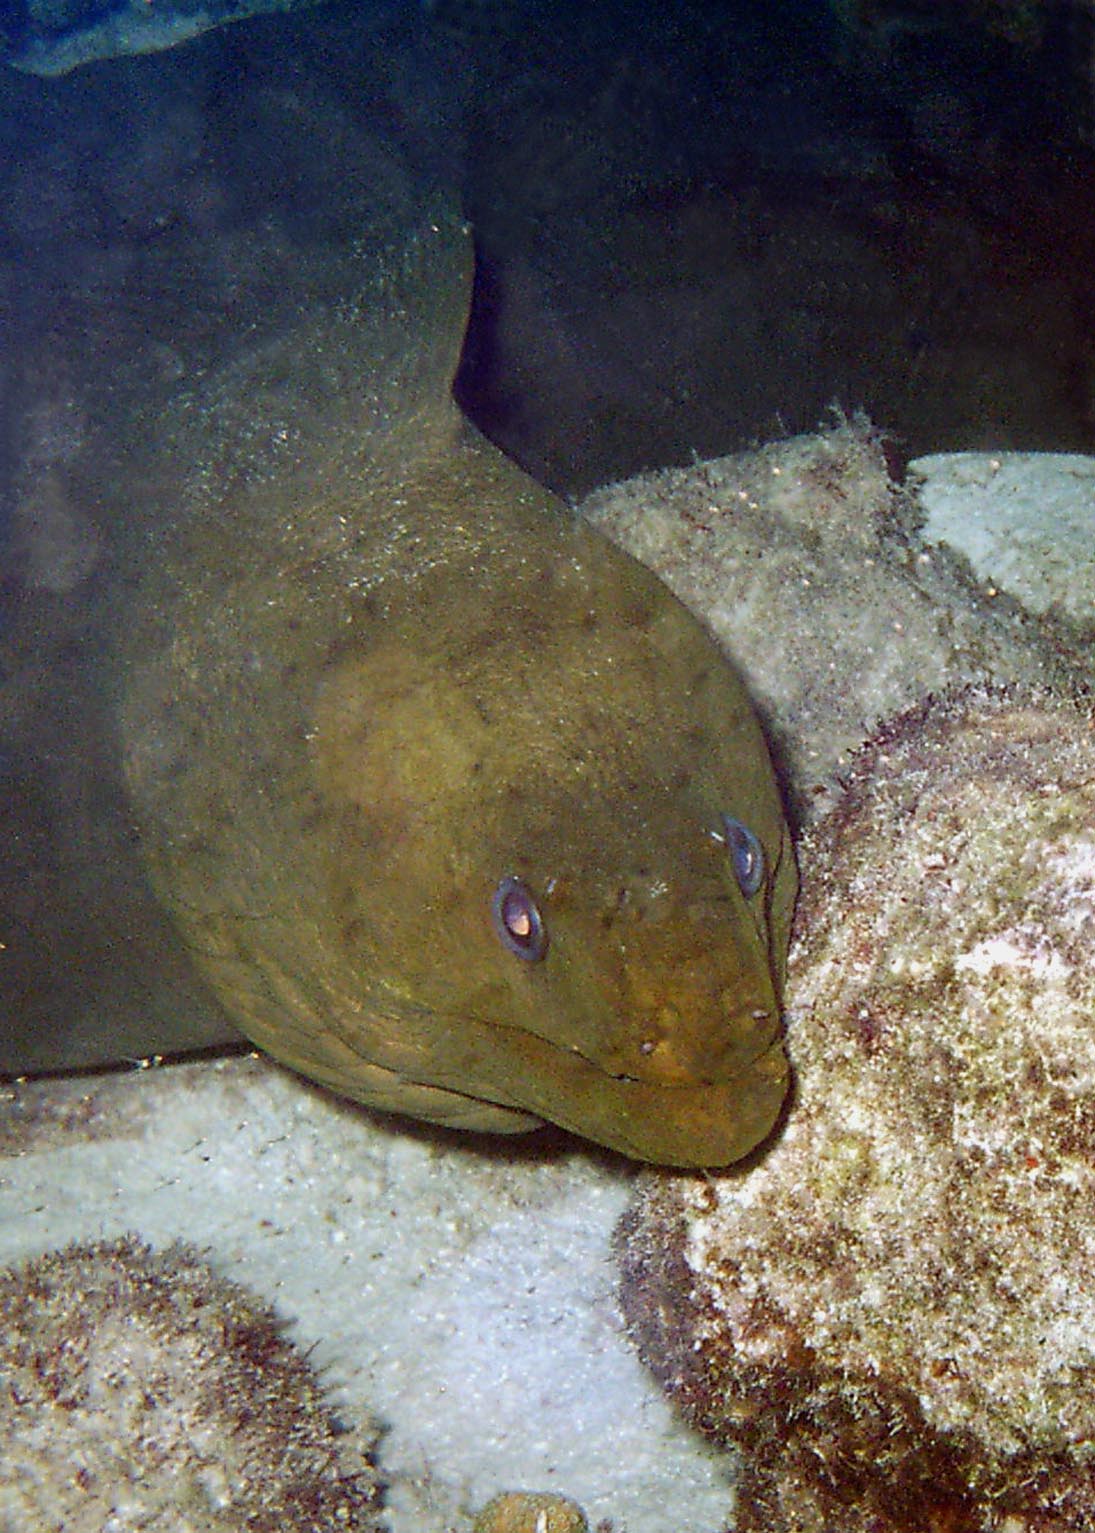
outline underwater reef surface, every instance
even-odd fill
[[[974,575],[966,559],[943,541],[944,530],[929,536],[917,477],[902,481],[894,443],[862,416],[832,427],[684,469],[661,470],[597,490],[582,502],[582,514],[657,572],[684,602],[703,617],[740,667],[763,716],[797,814],[805,822],[841,795],[840,779],[852,753],[880,721],[936,692],[979,679],[1072,689],[1089,671],[1090,635],[1035,616],[1009,593],[1007,580]],[[1072,574],[1050,556],[1056,534],[1052,521],[1043,518],[1038,535],[1031,514],[1029,569],[1052,599]],[[989,525],[984,532],[986,565],[1004,564],[1005,527],[994,546]],[[1042,494],[1041,480],[1030,474],[1023,505],[1037,508]]]
[[[151,53],[183,44],[210,30],[258,16],[290,12],[320,4],[323,0],[175,0],[168,5],[136,4],[128,0],[29,0],[18,23],[8,18],[9,63],[25,73],[52,78],[98,60],[127,55]],[[365,32],[387,20],[398,7],[397,0],[375,0],[358,7],[359,24]]]
[[[549,1493],[508,1492],[494,1498],[481,1511],[475,1522],[473,1533],[588,1533],[588,1523],[580,1508],[567,1498]]]
[[[908,464],[918,500],[926,512],[925,536],[960,548],[985,585],[997,582],[1033,613],[1055,612],[1060,619],[1090,640],[1095,624],[1095,459],[1079,454],[1035,452],[960,452],[927,455]]]
[[[800,853],[804,883],[788,990],[788,1038],[795,1076],[794,1100],[774,1144],[748,1169],[705,1178],[651,1178],[622,1229],[623,1303],[644,1358],[696,1426],[745,1452],[736,1523],[741,1533],[920,1530],[1083,1530],[1095,1520],[1095,1475],[1089,1446],[1095,1431],[1095,1247],[1090,1213],[1095,1192],[1095,985],[1090,958],[1095,932],[1095,720],[1090,705],[1043,693],[977,687],[935,699],[888,722],[857,757],[843,801],[805,836]]]
[[[1091,461],[1003,453],[971,478],[966,456],[936,460],[896,484],[886,441],[861,421],[678,473],[653,475],[594,494],[585,509],[697,606],[739,659],[763,708],[805,832],[798,848],[803,887],[787,989],[788,1045],[795,1082],[784,1123],[770,1142],[732,1174],[696,1179],[649,1174],[619,1237],[625,1313],[645,1360],[694,1425],[745,1453],[736,1524],[742,1531],[1082,1529],[1095,1517],[1095,1480],[1084,1458],[1090,1436],[1095,1249],[1087,1225],[1095,1172],[1090,1103],[1095,1067],[1090,951],[1095,928],[1095,741],[1091,708],[1092,652],[1082,567],[1060,551],[1091,511],[1074,503],[1062,528],[1054,485],[1085,483]],[[942,480],[955,488],[947,522],[921,493]],[[981,480],[999,478],[995,502]]]
[[[593,1524],[607,1517],[638,1533],[662,1533],[668,1504],[678,1533],[729,1526],[736,1459],[688,1430],[630,1351],[615,1301],[610,1235],[628,1200],[634,1170],[556,1136],[518,1146],[398,1126],[329,1099],[266,1062],[247,1059],[11,1087],[0,1100],[0,1260],[15,1262],[77,1238],[88,1241],[136,1229],[159,1248],[180,1237],[208,1248],[213,1266],[274,1302],[331,1373],[341,1417],[385,1420],[376,1458],[391,1526],[404,1533],[468,1532],[482,1504],[508,1489],[558,1487],[581,1500]],[[785,1135],[862,1134],[867,1169],[875,1120],[894,1133],[897,1109],[916,1114],[918,1095],[900,1071],[883,1092],[884,1061],[902,1038],[889,1009],[879,1054],[869,1055],[875,1022],[813,1000],[811,931],[851,968],[885,949],[888,887],[906,918],[959,867],[932,867],[965,815],[980,815],[1004,839],[971,867],[982,896],[954,892],[955,917],[977,932],[968,951],[994,938],[1015,857],[1046,884],[1045,919],[1069,861],[1030,816],[1060,810],[1045,773],[1066,735],[1081,775],[1090,736],[1069,734],[1087,716],[1066,697],[1083,684],[1075,636],[1033,619],[1006,597],[987,598],[951,555],[924,542],[916,505],[893,483],[882,438],[856,424],[656,480],[648,515],[667,551],[662,572],[706,591],[709,618],[762,626],[748,661],[754,690],[786,698],[779,737],[803,763],[797,796],[815,821],[825,801],[848,806],[811,829],[800,851],[807,887],[790,993],[790,1040],[799,1081]],[[693,1315],[694,1272],[682,1259],[684,1220],[735,1189],[778,1256],[805,1225],[770,1188],[784,1150],[782,1140],[732,1178],[653,1177],[623,1249],[632,1319],[638,1293],[652,1313]],[[1002,1098],[956,1061],[960,1043],[946,982],[923,982],[938,1006],[920,1025],[957,1103],[1018,1135],[1009,1113],[1046,1106],[1045,1081],[1013,1080]],[[945,1239],[952,1207],[931,1194],[957,1153],[945,1115],[931,1140],[902,1146],[902,1165],[926,1178],[916,1245]],[[779,1436],[778,1464],[800,1468],[792,1371],[787,1393],[735,1396],[742,1419]],[[969,1333],[1004,1325],[1023,1305],[1006,1292],[1007,1268],[967,1292]],[[1023,1004],[1040,971],[1037,949],[1030,968],[955,972],[954,995],[991,983],[995,998]],[[881,824],[840,863],[833,832],[877,778]],[[985,688],[923,709],[927,677],[963,682],[983,659],[1013,698]],[[932,624],[896,629],[893,610],[934,613],[936,588],[954,644],[940,666],[922,637]],[[948,1465],[937,1529],[979,1528],[959,1468]],[[996,1041],[1039,1043],[1053,1068],[1057,1040],[1049,1013],[1021,1016]],[[668,1322],[645,1343],[663,1381],[703,1362],[674,1350]],[[1052,1293],[1069,1292],[1072,1255],[1084,1232],[1079,1218],[1064,1245],[1045,1254]],[[756,1479],[764,1458],[750,1455],[739,1515],[784,1490]],[[874,721],[912,699],[914,707],[861,759],[855,753]],[[771,510],[771,566],[760,508],[763,490],[799,512],[797,534]],[[1074,870],[1076,941],[1091,945],[1081,863]],[[828,1071],[862,1071],[847,1118]],[[1014,1181],[1052,1179],[1053,1145],[1043,1161],[1009,1168]],[[739,507],[758,520],[738,556],[731,533]],[[798,541],[800,587],[789,586],[783,564]],[[1068,982],[1050,964],[1044,979],[1061,1005]],[[907,1432],[909,1485],[926,1463]],[[843,709],[831,732],[815,685]],[[1064,776],[1065,802],[1091,811],[1077,784]],[[648,481],[618,487],[624,504],[639,504]],[[825,582],[843,573],[828,626]],[[948,924],[929,958],[945,971]],[[972,1195],[969,1178],[952,1185],[955,1209]],[[902,849],[923,854],[898,881]],[[798,601],[816,600],[814,638]],[[962,788],[944,833],[935,818]],[[1079,1049],[1084,1029],[1074,1025],[1060,1043]],[[901,1250],[879,1281],[902,1276]],[[1062,1456],[1048,1446],[1039,1464],[1051,1471]],[[655,1263],[645,1233],[666,1241]],[[804,1480],[795,1507],[818,1491]],[[901,502],[897,522],[878,513]],[[687,565],[680,544],[696,539]]]
[[[479,1510],[504,1492],[565,1493],[582,1504],[593,1529],[608,1519],[633,1533],[663,1533],[665,1496],[672,1495],[676,1533],[707,1533],[728,1523],[734,1466],[681,1421],[633,1352],[616,1305],[611,1233],[626,1206],[634,1168],[558,1134],[517,1141],[433,1130],[359,1110],[316,1089],[265,1059],[252,1057],[0,1086],[0,1266],[16,1265],[68,1244],[118,1240],[134,1229],[165,1259],[173,1240],[198,1248],[215,1272],[265,1300],[290,1327],[285,1333],[318,1372],[328,1403],[346,1428],[383,1426],[370,1457],[383,1490],[384,1525],[395,1533],[471,1533]],[[55,1416],[43,1421],[64,1467],[62,1425]],[[91,1359],[100,1378],[114,1351],[106,1347]],[[189,1347],[186,1310],[175,1318]],[[24,1515],[17,1529],[38,1526]]]
[[[100,1533],[106,1529],[140,1529],[144,1533],[276,1533],[371,1533],[379,1527],[376,1484],[369,1458],[375,1433],[369,1423],[351,1428],[334,1416],[311,1365],[285,1334],[286,1324],[265,1304],[215,1273],[195,1249],[177,1241],[158,1253],[132,1235],[62,1248],[0,1273],[0,1367],[5,1383],[0,1395],[0,1526],[48,1533]]]

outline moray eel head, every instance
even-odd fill
[[[719,1166],[748,1153],[773,1127],[787,1087],[778,1004],[796,884],[793,857],[765,742],[742,684],[704,628],[655,577],[546,494],[462,421],[450,395],[472,276],[470,240],[452,210],[436,209],[367,267],[356,302],[307,315],[288,334],[245,356],[208,398],[168,458],[197,464],[171,521],[145,553],[141,600],[124,625],[123,763],[150,880],[232,1023],[288,1066],[374,1107],[466,1128],[517,1132],[547,1120],[641,1160],[684,1166]],[[282,419],[285,376],[299,405],[288,461],[268,457],[254,420]]]
[[[638,1159],[683,1166],[724,1164],[748,1152],[771,1128],[785,1093],[788,1072],[780,1040],[779,993],[795,886],[793,858],[763,739],[742,686],[704,630],[654,577],[591,534],[569,530],[568,556],[481,590],[481,600],[452,613],[453,582],[393,606],[326,667],[317,691],[311,749],[328,838],[323,862],[337,951],[327,969],[348,976],[321,1036],[258,1036],[274,1053],[340,1090],[386,1106],[385,1075],[392,1107],[463,1126],[516,1130],[544,1118]]]

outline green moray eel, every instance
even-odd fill
[[[195,458],[189,487],[168,527],[149,534],[144,583],[129,630],[121,707],[125,773],[153,886],[229,1016],[258,1046],[304,1075],[372,1106],[467,1129],[516,1132],[547,1120],[637,1159],[680,1166],[721,1166],[749,1152],[773,1127],[788,1085],[778,1006],[797,874],[765,742],[742,684],[699,622],[644,568],[592,531],[469,428],[451,399],[470,290],[468,232],[442,207],[402,239],[395,254],[369,250],[368,276],[352,300],[242,363],[169,449]],[[275,429],[285,378],[312,375],[322,406]]]

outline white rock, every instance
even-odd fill
[[[923,536],[927,543],[946,543],[969,560],[979,578],[1015,596],[1031,611],[1040,615],[1056,605],[1069,619],[1082,624],[1095,623],[1095,458],[1081,455],[1034,452],[987,453],[964,452],[924,456],[909,463],[910,475],[916,476],[918,497],[928,517]]]

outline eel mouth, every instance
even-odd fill
[[[523,1092],[519,1105],[575,1133],[638,1160],[660,1165],[694,1169],[725,1166],[748,1154],[769,1135],[778,1120],[790,1083],[790,1069],[781,1039],[777,1038],[761,1053],[728,1079],[713,1083],[656,1084],[630,1078],[609,1076],[579,1056],[569,1055],[556,1062],[557,1077],[550,1096],[542,1091]]]
[[[249,1018],[249,1030],[256,1043],[294,1070],[368,1106],[441,1123],[489,1131],[520,1132],[546,1121],[637,1161],[685,1169],[724,1167],[752,1152],[768,1135],[779,1119],[790,1081],[790,1068],[774,1018],[755,1035],[755,1046],[716,1079],[646,1080],[615,1072],[580,1052],[514,1026],[502,1026],[465,1014],[408,1013],[405,1009],[381,1035],[363,1036],[359,1026],[330,1022],[322,1028],[271,1027],[259,1018]],[[438,1058],[437,1034],[440,1023],[446,1040],[443,1059]]]
[[[715,1168],[731,1164],[754,1150],[771,1132],[779,1118],[790,1084],[790,1070],[781,1034],[759,1041],[756,1053],[723,1078],[665,1083],[614,1074],[584,1055],[535,1036],[507,1030],[507,1045],[486,1069],[470,1069],[460,1077],[448,1072],[430,1083],[437,1088],[534,1116],[635,1160],[684,1169]]]

